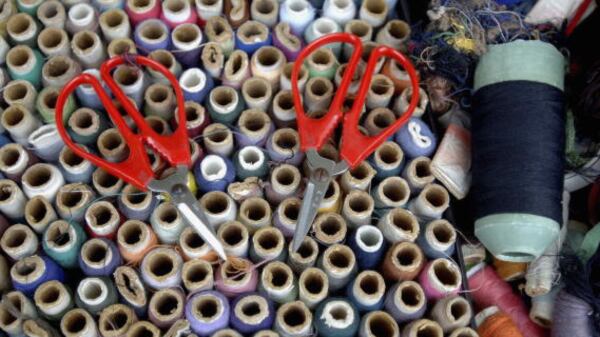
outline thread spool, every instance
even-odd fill
[[[249,248],[249,236],[248,229],[241,223],[237,221],[228,221],[220,226],[217,235],[220,240],[227,255],[238,257],[247,257]]]
[[[435,136],[425,122],[417,118],[413,117],[409,122],[396,133],[395,138],[396,142],[403,148],[407,158],[414,158],[422,156],[429,157],[434,153],[437,142]]]
[[[129,266],[120,266],[115,270],[114,275],[115,285],[120,296],[119,297],[123,302],[133,308],[138,315],[143,316],[146,314],[146,310],[148,303],[148,299],[145,286],[135,269]]]
[[[118,8],[114,8],[103,12],[99,18],[99,25],[103,35],[107,42],[111,42],[117,39],[129,38],[131,34],[131,28],[127,14],[123,10]]]
[[[322,77],[328,80],[333,80],[335,76],[338,65],[337,59],[334,53],[331,49],[327,48],[321,48],[310,54],[310,55],[307,61],[307,66],[309,78]],[[307,84],[310,90],[310,80]]]
[[[124,93],[133,100],[138,107],[143,105],[143,99],[145,84],[145,76],[143,71],[139,68],[127,65],[119,65],[113,73],[113,79],[119,86]]]
[[[87,237],[83,229],[79,224],[62,220],[56,220],[49,224],[43,235],[42,247],[45,253],[64,268],[68,268],[71,269],[77,267],[79,254],[81,248]]]
[[[383,257],[385,246],[384,238],[382,233],[377,227],[368,225],[362,225],[349,237],[349,245],[356,253],[358,266],[360,270],[369,269],[375,269],[380,263]]]
[[[41,126],[40,122],[32,113],[32,112],[22,105],[16,104],[8,107],[0,117],[0,121],[2,126],[10,135],[14,141],[22,145],[27,146],[28,144],[27,138],[31,133]]]
[[[2,179],[0,182],[0,211],[7,217],[12,220],[19,219],[23,218],[24,214],[24,207],[26,203],[26,198],[24,194],[17,184],[13,181],[8,179]]]
[[[260,0],[251,3],[250,8],[250,13],[251,19],[262,23],[266,25],[267,27],[272,28],[277,24],[279,11],[279,2],[272,0]]]
[[[399,337],[400,333],[398,325],[388,313],[381,311],[373,311],[363,316],[360,323],[358,334],[359,337],[373,337],[380,336]]]
[[[178,320],[184,317],[185,296],[183,292],[176,288],[166,288],[159,290],[153,294],[148,306],[148,319],[157,327],[163,329],[169,328],[171,326]]]
[[[6,32],[11,41],[16,45],[26,45],[31,47],[35,47],[36,37],[39,31],[38,27],[32,16],[26,13],[18,13],[10,17],[6,23]]]
[[[100,38],[96,33],[89,31],[78,31],[73,37],[71,43],[71,47],[74,56],[84,69],[95,68],[99,68],[101,64],[106,58],[107,56]]]
[[[333,85],[331,81],[325,78],[321,77],[314,77],[309,79],[307,83],[304,97],[304,101],[307,108],[309,112],[325,111],[331,102],[333,95],[334,90]]]
[[[387,312],[400,324],[416,320],[422,317],[425,313],[427,306],[427,302],[425,294],[421,286],[417,282],[411,281],[404,281],[394,285],[389,291],[386,296],[384,305]]]
[[[496,336],[508,332],[510,335],[519,337],[524,336],[510,316],[500,310],[494,305],[483,310],[474,317],[477,325],[478,333],[483,336]]]
[[[530,319],[538,325],[547,329],[551,329],[554,322],[553,315],[554,309],[556,305],[556,300],[558,295],[560,291],[560,286],[552,289],[549,293],[543,295],[537,296],[532,298],[532,304],[531,309],[529,315]]]
[[[210,120],[208,116],[204,107],[198,103],[193,101],[185,101],[186,121],[186,126],[189,138],[195,138],[199,136],[207,125],[210,124]],[[176,115],[175,120],[178,124],[178,118]]]
[[[402,332],[402,337],[416,337],[424,335],[428,336],[437,337],[443,337],[444,335],[441,327],[437,322],[426,319],[421,319],[414,321],[405,326]]]
[[[17,45],[9,50],[6,56],[6,64],[8,73],[13,80],[25,80],[31,83],[38,90],[41,86],[41,75],[43,60],[41,53],[25,45]]]
[[[234,165],[236,169],[236,175],[239,180],[243,180],[250,177],[264,178],[268,173],[268,163],[269,159],[267,153],[262,149],[257,146],[250,145],[242,148],[234,155]]]
[[[322,257],[319,260],[319,267],[323,269],[327,275],[329,280],[329,287],[331,291],[336,291],[341,289],[347,285],[357,272],[357,262],[353,251],[347,246],[340,244],[334,244],[325,250]]]
[[[377,135],[390,126],[395,122],[395,117],[392,111],[386,108],[377,108],[372,110],[368,113],[364,123],[364,127],[366,130],[368,135],[373,136]]]
[[[57,281],[49,281],[41,284],[35,291],[33,298],[36,306],[42,315],[51,321],[57,321],[68,311],[73,307],[73,298],[67,288],[61,283]]]
[[[235,41],[236,48],[241,50],[251,56],[260,48],[271,44],[271,36],[268,27],[262,23],[257,21],[245,21],[237,30],[235,35],[236,43]]]
[[[129,155],[129,150],[122,136],[116,128],[111,128],[101,132],[96,141],[99,152],[105,159],[111,162],[119,162],[124,160]],[[77,109],[72,116],[72,120],[77,120],[79,114]],[[87,130],[95,130],[94,124]],[[101,130],[99,129],[93,132]]]
[[[432,183],[435,179],[432,173],[431,168],[431,159],[426,157],[421,156],[413,159],[407,164],[403,171],[402,175],[406,180],[411,189],[412,194],[416,194],[420,192],[424,187]]]
[[[144,336],[151,337],[158,337],[162,336],[161,330],[153,324],[147,321],[140,321],[133,323],[127,332],[126,337],[140,337]]]
[[[252,244],[250,248],[250,257],[253,262],[258,263],[264,261],[276,260],[280,261],[285,260],[286,255],[285,244],[285,238],[279,229],[272,227],[264,227],[257,230],[252,237]]]
[[[110,278],[106,277],[89,277],[80,281],[76,291],[76,300],[77,306],[83,308],[92,314],[97,315],[108,306],[115,304],[118,300],[115,286]]]
[[[35,106],[39,113],[45,123],[51,123],[55,122],[55,109],[58,96],[60,93],[60,88],[52,87],[47,87],[42,89],[36,99]],[[75,109],[75,102],[73,96],[69,96],[63,110],[64,117],[63,118],[63,122],[66,122],[72,113]],[[56,128],[52,128],[53,131]]]
[[[120,179],[115,177],[103,169],[98,167],[92,174],[92,184],[95,190],[102,196],[112,196],[117,194],[123,188],[124,182]]]
[[[29,199],[25,205],[24,214],[25,219],[27,223],[36,233],[41,234],[45,232],[48,225],[52,222],[58,218],[54,209],[48,200],[41,196],[36,196],[36,197]]]
[[[280,230],[285,238],[289,238],[293,237],[297,222],[297,221],[301,206],[301,202],[299,198],[292,197],[283,200],[277,207],[275,212],[273,221],[273,225]]]
[[[253,75],[260,78],[266,79],[276,92],[279,88],[279,80],[284,67],[286,63],[286,59],[282,51],[273,46],[262,46],[256,50],[256,51],[252,56],[250,64],[250,68]]]
[[[82,84],[75,89],[75,93],[82,107],[87,107],[92,109],[101,110],[103,109],[103,105],[98,96],[91,85],[87,84]],[[81,73],[89,74],[100,80],[100,74],[99,70],[95,69],[86,69]],[[105,89],[107,87],[103,86]]]
[[[224,3],[224,11],[225,17],[229,22],[234,29],[239,29],[242,24],[248,22],[250,18],[249,9],[249,4],[244,1],[236,1],[226,0]]]
[[[373,36],[373,27],[369,22],[362,19],[354,19],[348,21],[344,26],[344,32],[352,34],[357,36],[364,42],[371,41]],[[343,52],[344,60],[349,60],[354,50],[350,44],[345,44],[343,47]]]
[[[63,335],[67,337],[73,337],[77,336],[86,337],[96,337],[98,334],[98,328],[94,319],[86,310],[80,308],[76,308],[67,312],[62,318],[60,322],[60,330]]]
[[[284,90],[291,93],[291,73],[293,68],[294,62],[288,62],[284,67],[282,73],[280,77],[280,87],[282,91]],[[309,76],[307,67],[303,64],[300,69],[298,76],[297,84],[300,91],[304,93]]]
[[[75,34],[80,31],[88,31],[97,32],[98,30],[97,14],[95,8],[88,3],[78,3],[69,8],[67,14],[67,20],[65,24],[65,28],[69,34]]]
[[[107,49],[108,57],[111,58],[122,55],[131,54],[137,54],[137,49],[134,41],[128,38],[118,38],[113,40],[108,44]]]
[[[43,320],[39,319],[26,319],[23,323],[23,331],[27,336],[42,337],[50,336],[54,335],[58,335],[58,331],[47,322]]]
[[[317,333],[322,336],[337,336],[339,335],[354,336],[358,331],[360,315],[354,305],[350,302],[342,298],[330,298],[319,305],[315,313],[315,328]]]
[[[195,172],[196,181],[199,187],[200,191],[206,192],[215,191],[225,191],[228,185],[234,181],[235,177],[233,163],[227,158],[212,154],[204,157],[196,167]]]
[[[298,294],[298,289],[293,272],[287,264],[279,261],[274,261],[268,263],[263,269],[261,275],[259,285],[259,291],[272,301],[279,304],[289,303],[297,298]]]
[[[210,253],[212,249],[209,245],[204,242],[204,241],[192,227],[186,227],[181,233],[179,240],[179,247],[181,248],[181,252],[184,258],[188,260],[191,260],[199,258],[206,258]]]
[[[127,184],[123,189],[118,201],[119,210],[128,218],[143,221],[147,221],[150,216],[157,201],[157,199],[153,197],[152,192],[148,191],[143,192],[132,185]]]
[[[71,220],[78,222],[82,222],[84,218],[84,214],[85,210],[95,197],[95,193],[88,185],[77,183],[70,184],[67,184],[62,186],[57,193],[55,207],[59,218]]]
[[[124,336],[131,326],[137,321],[137,317],[134,311],[130,308],[123,304],[118,303],[107,307],[100,313],[98,321],[98,329],[101,336],[106,337],[117,337]]]
[[[238,216],[239,221],[247,227],[250,234],[254,234],[259,229],[271,225],[272,217],[272,212],[268,202],[264,199],[257,197],[252,197],[243,201],[240,206],[240,210]]]
[[[79,266],[86,276],[108,276],[112,274],[118,266],[123,262],[116,246],[113,242],[106,239],[94,238],[87,241],[82,245],[79,260]]]
[[[428,300],[437,300],[452,294],[456,294],[461,286],[462,278],[460,270],[456,264],[447,259],[439,258],[428,263],[423,268],[419,277],[419,281],[423,286],[423,288]]]
[[[326,247],[341,243],[346,239],[347,230],[347,226],[346,222],[342,216],[336,213],[326,212],[317,216],[313,223],[315,234],[315,239],[320,243]]]
[[[250,109],[256,109],[260,111],[265,111],[269,110],[272,98],[273,92],[271,85],[271,83],[264,78],[260,77],[254,77],[245,81],[242,86],[241,92],[247,107]]]
[[[383,277],[378,272],[366,270],[359,273],[355,279],[347,286],[347,295],[349,299],[359,312],[363,313],[382,309],[384,304],[384,297],[386,289],[385,283]]]
[[[277,93],[273,99],[273,103],[272,110],[273,115],[275,124],[279,127],[284,127],[293,126],[295,123],[296,117],[294,109],[292,96],[291,91],[287,90],[282,90]]]
[[[197,10],[200,21],[206,21],[208,25],[208,20],[214,17],[218,17],[223,11],[223,0],[195,0],[195,6]]]
[[[11,266],[10,275],[13,287],[17,291],[22,292],[25,296],[32,297],[36,289],[45,282],[55,280],[61,282],[65,281],[64,271],[51,259],[43,256],[34,255],[19,259]]]
[[[58,1],[44,1],[37,9],[37,16],[38,20],[42,23],[45,28],[51,28],[64,29],[65,24],[66,20],[66,12],[64,7],[62,3]]]
[[[34,108],[35,100],[38,93],[31,83],[23,80],[9,81],[4,88],[2,95],[4,100],[8,105],[19,104],[25,107],[26,109],[31,110]]]
[[[204,144],[206,148],[208,153],[211,153],[219,155],[223,157],[229,157],[233,152],[234,146],[233,135],[230,129],[224,125],[220,123],[214,123],[208,125],[204,130],[202,134],[202,138],[204,139]]]
[[[58,159],[58,163],[66,181],[70,183],[78,181],[86,184],[91,182],[94,168],[90,162],[77,155],[69,147],[64,147],[60,152]]]
[[[34,255],[38,249],[39,241],[32,229],[25,225],[21,224],[13,224],[5,230],[0,240],[0,246],[5,254],[13,260],[17,261],[26,257]]]
[[[238,126],[239,132],[235,134],[238,146],[242,147],[252,145],[263,147],[267,141],[267,137],[273,132],[274,127],[269,116],[263,110],[256,108],[251,108],[253,109],[244,110],[238,120]],[[251,81],[250,79],[245,84]]]
[[[390,20],[380,29],[376,36],[375,41],[380,44],[388,45],[398,50],[405,51],[407,50],[406,44],[410,37],[411,31],[410,27],[407,22],[400,20]]]
[[[235,89],[241,88],[243,82],[250,77],[250,64],[248,56],[244,51],[235,49],[231,54],[225,64],[222,77],[222,83]]]
[[[134,40],[143,52],[141,54],[148,54],[153,51],[161,49],[169,50],[171,46],[170,33],[168,26],[163,21],[156,19],[149,19],[142,21],[138,26],[137,24],[134,33]],[[134,21],[134,19],[130,16],[130,20]]]
[[[397,109],[394,108],[397,114],[401,114],[405,111],[408,106],[408,94],[413,92],[412,90],[405,93],[406,89],[411,87],[410,84],[410,80],[407,72],[394,60],[388,60],[384,65],[382,71],[387,77],[391,79],[394,84],[395,92],[396,95],[400,95],[405,94],[404,98],[407,100],[406,105]],[[427,93],[419,89],[419,103],[413,114],[414,117],[415,112],[423,110],[423,114],[428,102],[424,101],[425,104],[421,104],[423,97],[427,100]],[[399,99],[396,99],[395,104],[399,103]]]
[[[305,0],[285,0],[280,8],[280,21],[288,24],[295,35],[300,36],[302,35],[308,26],[315,18],[315,10],[309,2]]]
[[[361,77],[364,72],[364,65],[359,63],[357,66],[357,70],[353,73],[350,84],[348,90],[348,96],[352,95],[356,95],[361,82]],[[344,63],[337,67],[335,71],[334,78],[334,82],[337,88],[341,85],[341,82],[348,64],[349,63]]]
[[[176,56],[181,64],[187,67],[193,67],[199,64],[201,52],[201,45],[203,41],[203,34],[199,27],[194,23],[185,23],[176,27],[171,34],[171,39],[176,52]],[[175,0],[181,3],[185,3],[183,0]],[[166,1],[163,5],[167,5]],[[191,10],[188,5],[187,8]]]
[[[162,2],[162,11],[160,17],[162,21],[166,22],[170,29],[175,29],[180,25],[189,24],[196,24],[198,18],[197,13],[192,7],[189,1],[177,0],[169,0]]]
[[[173,204],[169,202],[164,202],[153,209],[150,218],[150,223],[154,232],[161,243],[168,244],[176,243],[180,237],[182,232],[186,226],[186,225]]]
[[[459,328],[453,331],[449,336],[450,337],[478,337],[479,335],[476,331],[469,327],[465,327],[463,328]]]
[[[427,257],[431,259],[448,257],[454,254],[456,238],[456,231],[452,225],[447,220],[442,219],[438,220],[435,220],[426,224],[424,229],[420,234],[417,242]]]
[[[469,303],[465,298],[458,296],[451,296],[442,299],[435,304],[431,312],[431,317],[437,322],[438,322],[445,333],[451,332],[457,329],[468,325],[473,315],[471,307]]]
[[[83,107],[74,111],[68,119],[67,123],[70,136],[83,145],[91,146],[95,141],[101,153],[110,157],[114,156],[114,159],[124,157],[125,145],[120,134],[118,136],[116,129],[109,129],[114,131],[105,132],[106,123],[95,110]],[[120,157],[116,155],[120,153]]]
[[[159,247],[153,249],[144,256],[141,263],[141,276],[143,281],[150,287],[157,290],[167,288],[179,286],[181,281],[181,270],[183,262],[182,258],[174,249]]]
[[[302,301],[295,301],[281,305],[277,311],[274,326],[274,330],[283,337],[297,337],[309,334],[312,328],[313,316],[311,312]]]
[[[21,291],[12,291],[5,294],[1,304],[0,302],[0,327],[5,332],[13,336],[24,335],[23,330],[23,322],[28,317],[37,317],[36,309],[32,301],[25,296]]]
[[[304,154],[300,149],[300,141],[298,132],[291,128],[282,128],[275,130],[267,141],[266,148],[270,158],[276,162],[285,163],[295,166],[299,166],[302,162],[304,158]]]
[[[414,279],[421,271],[425,263],[425,258],[419,246],[411,242],[398,242],[391,247],[387,252],[382,265],[381,269],[386,280],[399,281],[409,281]]]
[[[205,26],[205,33],[209,41],[219,44],[221,47],[225,57],[230,57],[233,55],[235,42],[234,36],[234,32],[230,24],[225,18],[220,16],[222,12],[218,12],[216,16],[213,16],[208,19]],[[222,3],[222,0],[212,2],[215,4]]]
[[[370,161],[375,169],[376,173],[374,178],[377,180],[382,180],[391,176],[398,176],[402,170],[404,154],[401,148],[396,142],[386,141],[377,148],[371,157]]]
[[[366,191],[369,187],[373,178],[376,174],[376,172],[368,162],[364,161],[358,165],[354,168],[347,171],[343,173],[340,179],[340,185],[343,191],[347,194],[354,190]]]
[[[385,0],[370,0],[363,2],[359,10],[359,18],[369,23],[373,28],[377,28],[383,25],[386,20],[389,10],[387,4]]]
[[[409,86],[404,89],[400,95],[396,99],[394,103],[393,109],[396,114],[401,116],[407,111],[412,94],[412,87]],[[427,93],[421,88],[419,88],[419,98],[417,106],[414,111],[412,116],[416,118],[420,117],[424,114],[429,103],[429,99]]]
[[[407,183],[403,178],[395,176],[387,177],[372,189],[372,194],[375,204],[375,208],[393,208],[404,207],[407,203],[410,196],[410,191]]]
[[[303,35],[306,43],[310,43],[323,36],[330,34],[337,33],[341,31],[341,27],[337,23],[337,22],[328,17],[324,16],[319,18],[315,20],[308,26]],[[326,46],[320,49],[328,49],[332,51],[335,58],[339,57],[341,50],[341,43],[331,43]],[[310,63],[310,57],[309,60]],[[310,70],[310,64],[309,67]]]
[[[48,201],[53,202],[59,189],[65,182],[63,176],[56,166],[43,163],[38,163],[29,167],[23,174],[22,179],[23,191],[28,198],[32,198],[36,196],[41,196],[47,199]]]
[[[138,264],[142,259],[158,242],[155,234],[148,225],[138,220],[127,220],[119,228],[117,232],[117,244],[122,257],[127,263]]]
[[[210,262],[199,259],[193,259],[185,262],[182,268],[182,282],[188,293],[196,293],[205,290],[211,290],[214,286],[214,278],[212,266]]]
[[[203,195],[199,200],[201,208],[205,211],[206,218],[210,226],[216,228],[220,225],[228,221],[235,220],[237,212],[237,206],[233,199],[225,193],[220,191],[212,191]]]
[[[296,252],[294,252],[288,245],[288,263],[295,273],[300,273],[307,268],[314,266],[316,262],[319,255],[319,249],[318,245],[316,241],[309,237],[305,237],[305,238]]]
[[[229,259],[219,266],[215,275],[215,289],[229,298],[233,298],[241,294],[255,291],[258,283],[258,272],[251,262],[241,258],[234,259],[236,260]]]
[[[165,120],[170,120],[173,116],[173,112],[175,109],[175,96],[171,88],[166,85],[160,83],[156,83],[149,86],[146,90],[144,96],[144,114],[147,116],[157,116]]]
[[[42,126],[30,134],[27,140],[34,153],[41,159],[50,162],[56,162],[59,156],[59,153],[64,146],[64,142],[58,133],[55,123],[51,124],[47,124]]]
[[[239,97],[239,93],[231,87],[223,86],[219,86],[210,91],[207,109],[213,121],[226,124],[232,124],[236,120],[237,120],[244,108],[244,101]]]
[[[383,74],[376,74],[372,79],[367,95],[367,99],[366,103],[367,109],[372,109],[389,106],[390,103],[394,95],[394,85],[391,79],[387,76]]]
[[[158,49],[149,53],[148,57],[162,65],[178,78],[180,77],[182,70],[181,66],[172,53],[166,50],[162,49]],[[170,83],[166,77],[161,73],[150,68],[149,67],[148,71],[155,82],[164,84],[169,85]]]
[[[319,268],[310,267],[303,270],[300,275],[298,282],[298,299],[304,303],[308,308],[312,310],[328,296],[329,290],[329,283],[327,275]]]
[[[408,207],[408,208],[418,218],[422,220],[440,219],[443,213],[448,207],[450,198],[447,190],[440,185],[434,184],[430,184],[425,186],[423,190],[419,193],[418,197],[412,200]]]
[[[248,335],[271,327],[274,320],[274,311],[273,304],[265,298],[260,295],[254,294],[247,294],[239,297],[234,300],[231,306],[230,324],[236,330],[232,330],[231,334],[225,334],[223,329],[217,333],[223,336],[237,336],[232,334],[236,334],[243,333]]]
[[[225,61],[225,56],[223,50],[220,45],[214,42],[207,42],[202,50],[200,59],[203,67],[208,73],[211,77],[216,78],[220,78],[224,67]]]
[[[323,9],[323,16],[331,19],[337,23],[338,25],[343,26],[349,21],[353,19],[356,15],[357,10],[356,5],[353,1],[345,0],[328,0],[324,2]]]
[[[185,315],[190,324],[192,331],[200,336],[208,336],[221,329],[226,328],[229,322],[230,314],[230,307],[228,301],[223,294],[215,291],[203,291],[192,296],[187,302],[185,306]]]
[[[213,86],[212,79],[211,77],[207,77],[205,73],[198,68],[190,68],[182,73],[179,82],[182,87],[184,94],[184,98],[195,102],[202,103],[207,95],[211,90]]]
[[[374,210],[374,200],[368,193],[360,190],[352,190],[345,197],[342,207],[342,214],[349,228],[354,228],[371,223],[371,216]]]
[[[267,200],[272,204],[277,205],[288,198],[297,196],[299,191],[302,180],[300,172],[295,166],[288,164],[283,164],[274,168],[271,173],[269,182],[271,183],[265,187],[265,192]]]

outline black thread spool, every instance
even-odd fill
[[[565,60],[561,53],[551,45],[540,41],[516,41],[507,44],[489,46],[489,50],[480,60],[475,73],[475,78],[472,121],[473,143],[473,183],[471,191],[475,214],[475,234],[486,247],[499,259],[517,262],[528,262],[541,255],[547,246],[556,239],[562,220],[562,207],[565,131],[563,85]]]

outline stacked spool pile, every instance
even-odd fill
[[[145,337],[150,336],[285,336],[466,337],[479,336],[470,326],[474,311],[462,295],[464,283],[455,255],[456,229],[443,216],[453,195],[461,199],[467,191],[448,180],[436,149],[450,149],[421,118],[429,105],[427,92],[419,87],[420,103],[411,120],[362,164],[332,181],[310,233],[297,253],[289,250],[300,206],[307,171],[296,128],[290,81],[291,67],[301,47],[325,34],[343,31],[359,35],[365,46],[365,60],[374,46],[384,43],[407,53],[411,32],[408,24],[395,18],[395,2],[381,0],[283,1],[184,0],[0,1],[0,104],[0,213],[0,332],[9,336]],[[80,86],[68,101],[63,121],[54,121],[56,99],[65,83],[83,72],[97,76],[99,65],[110,57],[127,53],[146,55],[164,65],[176,75],[185,94],[188,132],[193,159],[189,183],[230,258],[221,262],[164,196],[135,189],[76,155],[62,144],[54,123],[64,123],[73,139],[109,161],[122,161],[127,155],[127,146],[107,116],[99,99],[90,87]],[[158,73],[126,64],[117,68],[112,77],[136,105],[156,132],[168,134],[176,124],[174,92]],[[412,94],[406,74],[392,61],[382,61],[372,81],[361,125],[366,133],[375,135],[404,113]],[[317,50],[305,64],[300,80],[306,110],[316,116],[327,111],[352,50],[341,44]],[[157,178],[171,173],[159,155],[148,151]],[[322,148],[321,155],[337,160],[337,146],[334,141]],[[351,86],[355,91],[361,77],[358,73]],[[452,133],[459,136],[464,129],[454,125]]]

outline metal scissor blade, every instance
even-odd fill
[[[292,253],[298,250],[312,225],[320,205],[331,181],[332,177],[329,176],[318,181],[311,178],[305,190],[301,209],[298,218],[297,224],[292,243]]]

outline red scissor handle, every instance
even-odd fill
[[[402,53],[388,46],[379,46],[373,49],[368,61],[356,96],[350,111],[343,115],[343,104],[353,77],[362,55],[362,42],[357,36],[347,33],[335,33],[326,35],[316,40],[303,49],[296,60],[292,70],[291,79],[292,89],[302,150],[305,151],[311,148],[319,149],[329,137],[342,117],[344,118],[341,142],[340,157],[348,163],[352,169],[368,156],[397,130],[408,121],[417,106],[419,97],[418,85],[419,81],[418,76],[413,65]],[[360,117],[377,63],[381,57],[389,57],[395,59],[407,71],[413,88],[409,106],[399,119],[376,136],[365,136],[358,128]],[[304,110],[297,82],[301,67],[306,57],[319,48],[327,44],[340,42],[353,44],[354,51],[343,74],[342,80],[333,99],[328,112],[325,116],[317,119],[308,117]]]
[[[57,129],[65,144],[77,154],[103,169],[140,189],[145,190],[147,185],[155,177],[144,145],[148,145],[172,165],[190,165],[191,159],[186,127],[186,118],[183,94],[176,78],[170,71],[157,62],[146,57],[135,55],[115,56],[101,65],[100,76],[120,103],[127,114],[132,118],[138,129],[136,134],[128,127],[125,121],[98,79],[90,74],[83,74],[76,77],[66,85],[57,99],[56,110]],[[129,155],[124,161],[116,163],[110,162],[89,152],[71,140],[62,122],[63,109],[70,94],[79,86],[84,84],[90,84],[98,95],[111,119],[121,134],[129,149]],[[162,73],[170,82],[175,92],[177,103],[178,125],[175,131],[169,135],[161,135],[155,132],[146,122],[141,114],[114,80],[111,75],[111,70],[120,65],[132,61],[140,65],[150,67]]]

